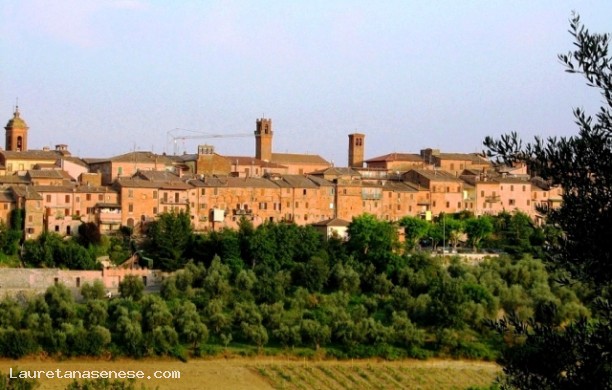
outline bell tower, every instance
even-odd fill
[[[27,151],[27,133],[29,128],[24,120],[20,117],[20,113],[17,105],[16,107],[13,118],[9,120],[5,127],[6,133],[6,138],[5,149],[8,151]]]
[[[272,139],[273,135],[272,126],[272,119],[261,118],[256,120],[256,124],[255,137],[256,143],[255,158],[265,161],[271,161],[272,155]]]
[[[362,168],[364,161],[364,153],[365,143],[364,145],[365,135],[358,133],[354,133],[349,135],[348,163],[348,167],[355,168]]]

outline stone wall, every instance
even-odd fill
[[[47,288],[57,283],[62,283],[74,293],[75,297],[80,298],[80,288],[86,283],[92,284],[95,280],[101,280],[107,290],[112,293],[117,293],[120,281],[128,275],[135,275],[141,277],[145,283],[145,290],[151,292],[160,290],[162,280],[167,275],[160,270],[138,269],[127,269],[109,268],[99,271],[87,271],[52,269],[0,268],[0,298],[6,295],[15,296],[21,294],[44,293]]]

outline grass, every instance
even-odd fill
[[[17,360],[0,359],[0,372],[8,373],[10,367],[26,370],[142,370],[148,375],[157,370],[178,370],[182,374],[180,379],[138,381],[137,388],[142,384],[148,388],[173,389],[225,388],[250,390],[269,389],[319,389],[323,390],[344,389],[419,389],[423,390],[446,389],[488,388],[501,370],[496,364],[488,362],[445,360],[362,361],[313,360],[274,356],[238,357],[234,355],[224,358],[194,359],[184,362],[168,359],[142,359],[138,360],[124,359],[111,360],[97,359],[68,359],[59,361],[42,357]],[[57,390],[64,390],[69,381],[51,380],[41,381],[40,389]]]

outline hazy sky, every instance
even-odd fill
[[[274,152],[316,153],[340,166],[347,166],[348,133],[366,133],[366,159],[393,152],[416,152],[429,146],[451,152],[481,152],[484,136],[516,131],[529,140],[533,135],[572,135],[576,130],[571,110],[578,106],[594,112],[601,100],[596,90],[587,88],[580,76],[566,74],[556,55],[573,49],[568,29],[572,9],[579,13],[585,25],[593,32],[612,32],[612,1],[508,1],[408,1],[335,1],[331,0],[235,1],[59,0],[0,0],[0,120],[9,121],[18,97],[21,114],[29,126],[29,149],[68,143],[71,152],[82,157],[108,157],[136,150],[173,153],[175,149],[167,132],[178,128],[214,134],[252,134],[257,117],[271,117],[274,129]],[[254,138],[178,140],[177,152],[195,153],[197,144],[212,143],[222,155],[254,155]]]

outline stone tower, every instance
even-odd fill
[[[362,168],[364,161],[364,153],[365,143],[364,145],[365,135],[358,133],[349,134],[349,139],[348,162],[348,166],[354,168]]]
[[[256,120],[256,128],[255,133],[256,145],[255,158],[265,161],[271,161],[272,157],[272,140],[273,134],[272,127],[272,123],[271,119],[262,118]]]
[[[24,120],[20,117],[20,113],[17,105],[16,107],[13,118],[9,120],[5,128],[6,132],[6,140],[5,149],[8,151],[27,151],[27,133],[29,128]]]

